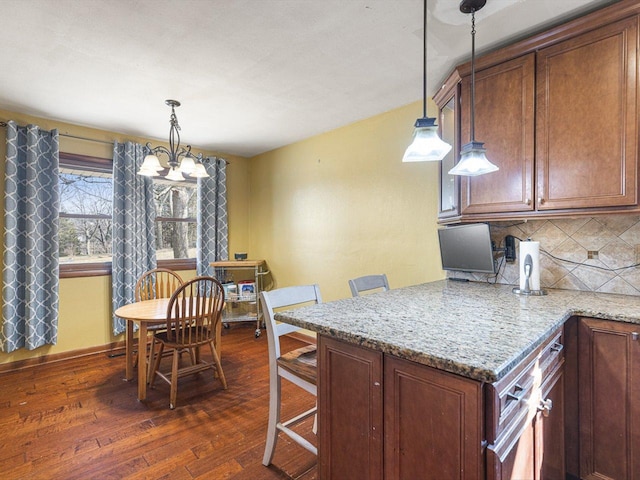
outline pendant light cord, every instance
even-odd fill
[[[472,19],[472,28],[471,32],[472,42],[472,48],[471,71],[471,127],[470,132],[471,142],[475,142],[475,32],[476,34],[475,25],[475,9],[471,9]]]
[[[423,17],[423,118],[427,118],[426,98],[427,92],[427,80],[426,76],[427,58],[427,0],[424,0]]]

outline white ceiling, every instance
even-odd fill
[[[422,0],[0,0],[0,108],[126,134],[167,140],[170,109],[163,102],[170,97],[183,103],[176,111],[181,127],[182,142],[206,149],[249,157],[422,99]],[[479,53],[613,1],[609,0],[490,0],[477,15],[476,49]],[[460,13],[458,0],[428,0],[428,88],[430,96],[455,65],[470,59],[470,16]]]

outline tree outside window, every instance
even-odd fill
[[[110,274],[112,233],[112,160],[60,153],[60,176],[59,185],[61,197],[61,206],[59,220],[60,250],[60,266],[61,276],[76,276]],[[195,268],[197,222],[196,217],[197,200],[196,183],[187,181],[179,183],[155,179],[153,188],[156,210],[156,253],[159,266]]]

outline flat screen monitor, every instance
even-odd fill
[[[442,265],[443,270],[486,273],[495,273],[495,268],[492,245],[490,236],[489,225],[481,223],[446,227],[438,230]]]

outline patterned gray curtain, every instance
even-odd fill
[[[197,275],[214,275],[214,269],[209,265],[211,261],[228,260],[228,228],[227,205],[226,174],[226,160],[214,158],[209,162],[205,162],[205,167],[211,177],[198,179],[197,214]]]
[[[58,185],[59,165],[58,130],[44,131],[33,125],[21,127],[11,120],[8,124],[6,141],[7,147],[5,181],[4,217],[5,227],[4,239],[3,292],[3,320],[0,335],[0,350],[7,353],[23,347],[31,350],[46,344],[57,344],[59,293],[58,239],[59,189]]]
[[[155,221],[156,213],[153,195],[153,184],[151,178],[135,174],[142,163],[146,152],[144,146],[129,142],[122,144],[116,142],[114,146],[113,159],[113,229],[112,240],[113,244],[112,277],[112,299],[114,311],[121,306],[135,300],[134,290],[137,280],[141,274],[156,267],[155,236]],[[113,335],[121,334],[126,328],[126,321],[113,316]]]

